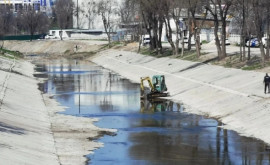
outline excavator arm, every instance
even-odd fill
[[[150,78],[148,77],[141,77],[141,81],[140,88],[141,86],[141,91],[144,92],[144,81],[147,80],[150,88],[151,88],[151,92],[154,92],[155,90],[155,89]]]

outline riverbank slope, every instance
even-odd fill
[[[170,98],[175,101],[185,103],[186,111],[207,116],[217,118],[225,124],[224,128],[232,129],[245,136],[254,137],[262,140],[270,144],[270,133],[269,129],[270,121],[270,94],[264,94],[264,89],[263,78],[266,74],[253,71],[245,71],[200,63],[192,62],[169,58],[156,58],[126,51],[115,50],[111,49],[106,51],[100,52],[96,57],[91,59],[92,61],[121,75],[135,82],[140,83],[140,77],[162,74],[166,76],[166,84],[171,95]]]
[[[0,85],[1,83],[0,92],[0,138],[1,136],[0,145],[0,160],[1,164],[23,164],[34,165],[38,164],[47,165],[56,165],[60,164],[58,157],[56,153],[55,144],[49,115],[40,92],[37,88],[37,81],[33,77],[33,66],[29,63],[22,61],[13,60],[0,57]]]
[[[111,49],[106,51],[101,52],[93,58],[89,59],[106,68],[110,69],[135,82],[139,83],[140,77],[147,76],[151,76],[157,74],[164,74],[166,77],[166,83],[173,100],[185,103],[186,111],[192,113],[205,115],[210,117],[214,117],[225,123],[225,128],[234,130],[243,135],[258,138],[270,144],[270,133],[269,129],[270,119],[270,94],[264,94],[263,87],[264,89],[263,80],[265,73],[250,71],[245,71],[198,63],[169,58],[156,58],[142,55],[127,51],[123,51]],[[30,54],[36,54],[44,52],[55,55],[56,58],[62,56],[67,50],[71,51],[76,43],[68,40],[68,44],[64,41],[50,41],[22,42],[16,41],[5,43],[6,48]],[[77,142],[71,140],[72,144],[66,143],[58,143],[63,156],[63,161],[68,162],[68,158],[75,158],[79,155],[83,155],[85,152],[76,152],[75,156],[63,153],[72,151],[72,146],[69,151],[65,151],[66,146],[73,145]],[[55,114],[55,112],[63,110],[63,107],[58,107],[57,103],[47,98],[45,101],[47,108],[53,110],[49,113]],[[98,49],[102,43],[98,43],[87,41],[83,41],[85,45],[81,51],[90,51]],[[55,121],[59,121],[59,125],[66,123],[64,127],[68,127],[74,124],[68,124],[68,120],[60,118],[55,118]],[[67,133],[65,136],[60,134],[63,129],[60,126],[58,130],[59,139],[62,140],[61,136],[71,137],[74,135]],[[26,102],[22,98],[29,96],[28,95],[20,95],[20,106],[25,106]],[[0,147],[10,148],[7,144],[12,144],[11,140],[0,145]],[[6,89],[14,90],[19,87],[13,86]],[[1,73],[2,79],[1,81],[3,84],[5,75]],[[68,132],[76,133],[73,128]],[[92,134],[94,135],[99,132],[98,130]],[[84,157],[80,162],[87,160]],[[53,48],[50,45],[58,45]],[[85,146],[89,146],[86,141]],[[91,132],[92,126],[88,131]],[[10,136],[6,138],[13,139]],[[16,84],[20,87],[21,84]],[[14,146],[18,145],[15,142]],[[28,75],[33,74],[29,72]],[[80,128],[84,127],[82,124]],[[25,88],[28,86],[22,86]],[[99,147],[101,144],[97,144]]]
[[[32,165],[38,164],[43,165],[85,164],[88,160],[85,156],[91,153],[97,148],[101,147],[103,144],[91,140],[106,134],[110,134],[115,130],[103,129],[99,128],[94,125],[97,119],[84,118],[64,115],[57,113],[64,110],[57,102],[41,92],[38,88],[38,83],[44,80],[33,77],[35,66],[26,60],[18,59],[11,59],[11,56],[7,55],[9,58],[0,56],[0,138],[0,160],[1,164],[15,165],[19,164]]]

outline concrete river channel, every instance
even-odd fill
[[[97,149],[94,154],[86,155],[89,159],[88,164],[99,165],[115,164],[128,165],[134,164],[139,165],[169,165],[178,164],[184,165],[195,164],[199,165],[240,164],[256,164],[258,165],[270,163],[270,153],[265,144],[261,141],[251,138],[240,136],[235,132],[221,128],[223,124],[216,120],[202,116],[186,113],[183,105],[167,100],[157,100],[153,102],[145,101],[141,102],[140,97],[140,88],[139,84],[133,83],[115,73],[89,62],[59,60],[57,61],[40,63],[36,64],[36,71],[45,73],[42,75],[48,79],[44,84],[40,84],[40,89],[44,92],[52,95],[62,105],[66,107],[64,114],[82,117],[97,118],[101,119],[94,124],[100,127],[117,129],[116,135],[112,136],[106,135],[96,140],[105,144],[104,147]]]

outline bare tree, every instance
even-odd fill
[[[270,3],[269,1],[265,1],[265,5],[264,5],[266,9],[265,12],[266,29],[267,34],[266,37],[267,38],[266,43],[266,60],[269,60],[270,58]]]
[[[40,13],[39,21],[38,22],[38,26],[36,32],[37,30],[38,34],[43,34],[47,33],[50,27],[50,21],[49,17],[45,14],[44,13]]]
[[[176,9],[172,6],[174,6],[174,4],[172,0],[167,0],[164,7],[165,7],[164,12],[165,10],[164,15],[164,22],[165,26],[166,34],[167,39],[171,46],[173,53],[173,54],[177,56],[178,54],[178,50],[176,50],[176,46],[177,45],[175,44],[179,45],[179,33],[177,33],[179,31],[175,30],[177,31],[176,33],[177,37],[176,42],[176,44],[173,41],[172,36],[173,36],[173,32],[171,23],[171,19],[172,17],[175,18],[174,15],[175,17],[174,13]],[[176,26],[178,25],[178,21],[177,19]],[[171,13],[170,11],[172,11],[172,15]],[[179,46],[178,47],[179,49]]]
[[[0,46],[1,50],[3,48],[4,42],[4,36],[11,31],[11,29],[13,22],[14,19],[11,9],[2,5],[1,7],[0,5],[0,12],[1,10],[0,15],[0,39],[2,42]]]
[[[86,0],[82,2],[82,14],[87,18],[88,22],[88,29],[93,29],[94,27],[94,19],[96,15],[97,10],[96,8],[96,4],[95,0]]]
[[[163,0],[140,0],[141,14],[143,18],[144,26],[146,28],[147,32],[150,36],[150,41],[151,39],[150,46],[150,50],[155,50],[157,54],[161,54],[162,50],[162,45],[161,40],[163,27],[164,19],[164,15],[166,11],[163,9],[165,1]]]
[[[72,0],[57,0],[55,4],[55,8],[54,8],[58,25],[61,30],[60,35],[61,40],[63,40],[62,35],[62,30],[68,28],[72,28],[73,22],[73,18],[74,4]]]
[[[181,17],[181,13],[183,12],[183,8],[185,8],[185,1],[183,0],[167,0],[165,4],[163,5],[164,21],[166,32],[166,36],[172,48],[173,52],[173,53],[176,57],[179,53],[179,49],[180,35],[182,39],[182,51],[181,56],[183,56],[184,52],[184,35],[183,30],[181,26],[182,23],[183,25],[183,21],[180,21]],[[173,40],[173,35],[175,35],[175,43]],[[172,27],[175,27],[175,29],[172,29]]]
[[[110,48],[111,44],[111,34],[113,26],[113,21],[115,21],[116,20],[112,19],[113,16],[116,12],[116,1],[112,0],[101,0],[97,5],[97,11],[98,15],[100,15],[102,19],[104,28],[108,38],[109,46]]]
[[[233,3],[233,0],[209,0],[207,6],[206,4],[205,8],[211,15],[214,22],[214,30],[216,47],[217,47],[218,56],[220,60],[225,58],[226,56],[226,46],[225,42],[226,38],[226,21],[229,10]],[[220,39],[218,35],[219,28],[220,22],[221,24],[221,34]]]
[[[254,21],[256,33],[259,43],[261,54],[261,58],[262,66],[266,65],[265,64],[265,53],[263,44],[262,40],[264,33],[264,29],[263,25],[264,21],[263,22],[264,9],[263,11],[264,7],[265,4],[263,0],[253,0],[252,2],[254,13]]]
[[[88,24],[86,20],[86,19],[83,18],[84,15],[88,20],[88,18],[84,10],[84,7],[82,3],[82,6],[74,8],[75,9],[77,9],[73,12],[75,17],[72,18],[75,18],[74,23],[76,20],[76,28],[79,29],[83,29],[86,23]],[[73,26],[74,28],[74,25]]]
[[[245,0],[237,0],[237,3],[234,4],[232,8],[234,11],[234,20],[232,21],[233,25],[238,25],[236,29],[233,26],[231,30],[236,33],[239,34],[240,32],[240,46],[239,44],[240,52],[240,61],[245,61],[246,59],[245,47],[246,29],[245,27],[246,23],[246,5]]]
[[[19,20],[20,24],[26,28],[29,32],[31,36],[31,39],[30,39],[32,42],[34,34],[38,31],[38,28],[42,22],[45,17],[43,17],[43,13],[42,13],[38,11],[34,10],[33,6],[31,6],[29,5],[28,7],[20,11],[19,14],[20,15]]]
[[[208,14],[208,13],[204,11],[204,10],[201,6],[205,5],[205,1],[201,0],[189,0],[188,3],[189,12],[191,16],[190,21],[189,27],[191,27],[189,31],[190,32],[189,39],[189,45],[190,43],[191,38],[192,34],[194,37],[196,48],[197,57],[198,59],[201,55],[200,48],[201,50],[200,41],[200,35],[201,29],[204,24],[205,21]],[[199,20],[196,19],[196,14],[200,15],[202,18]]]
[[[177,56],[179,53],[179,49],[180,35],[181,33],[182,41],[182,51],[181,55],[183,56],[184,52],[184,41],[183,28],[181,31],[180,22],[181,12],[182,10],[181,3],[184,1],[178,0],[174,2],[174,6],[177,7],[173,9],[172,12],[172,17],[174,21],[176,29],[176,33],[175,50],[175,55]]]
[[[135,20],[136,8],[138,11],[137,5],[136,7],[136,2],[133,0],[124,0],[120,6],[119,9],[119,13],[121,17],[121,22],[126,23],[130,23],[134,21]]]

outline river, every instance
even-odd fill
[[[104,147],[96,150],[94,154],[86,155],[89,159],[89,164],[97,165],[104,164],[121,164],[125,165],[136,164],[149,165],[196,164],[200,165],[237,164],[256,164],[258,165],[270,163],[270,153],[266,144],[258,140],[241,136],[233,131],[223,129],[223,124],[216,120],[202,116],[186,113],[184,105],[167,100],[143,101],[140,100],[140,88],[139,84],[133,83],[117,74],[89,62],[58,60],[41,63],[37,63],[36,71],[43,73],[38,76],[49,79],[40,85],[40,90],[51,95],[62,105],[66,107],[64,114],[82,117],[99,118],[100,120],[95,124],[99,127],[116,129],[118,130],[115,136],[106,135],[96,140],[100,142],[104,143]]]

